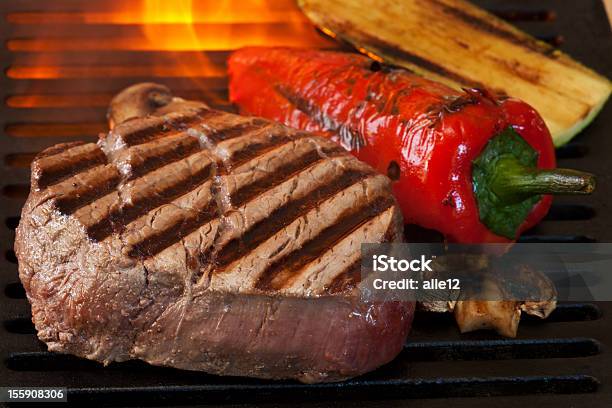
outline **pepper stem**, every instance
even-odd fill
[[[543,194],[591,194],[595,188],[595,177],[591,174],[579,171],[567,169],[539,169],[521,164],[515,156],[507,154],[499,157],[493,168],[494,173],[491,178],[490,188],[500,200],[509,203],[522,201],[528,196]]]
[[[595,189],[595,179],[593,175],[573,170],[559,169],[539,169],[538,164],[539,154],[552,154],[552,152],[538,152],[519,135],[512,127],[508,127],[497,134],[489,141],[479,156],[473,161],[472,172],[473,189],[478,206],[480,220],[491,232],[512,240],[517,238],[521,227],[536,205],[545,194],[589,194]],[[543,213],[535,213],[534,218],[542,217]]]

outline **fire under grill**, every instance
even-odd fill
[[[112,405],[138,405],[275,402],[282,403],[336,401],[349,405],[389,406],[389,402],[430,407],[471,406],[480,401],[488,405],[605,406],[612,405],[612,355],[605,349],[612,344],[611,303],[561,304],[546,322],[524,317],[517,339],[505,339],[488,332],[459,334],[450,315],[419,313],[409,340],[398,359],[373,373],[342,383],[313,385],[224,377],[150,366],[139,362],[117,363],[105,368],[94,362],[48,352],[36,338],[24,290],[18,281],[17,262],[12,247],[21,207],[29,191],[29,163],[37,152],[53,144],[74,140],[95,140],[98,133],[106,131],[105,112],[111,96],[124,87],[137,82],[153,80],[170,86],[178,95],[191,99],[202,99],[217,108],[229,110],[225,61],[230,50],[248,44],[329,47],[337,46],[319,34],[299,12],[291,0],[269,1],[193,1],[159,2],[148,0],[130,2],[61,0],[52,2],[24,0],[0,3],[3,21],[0,25],[2,64],[0,122],[1,187],[3,224],[0,229],[0,305],[0,386],[60,386],[69,388],[68,399],[75,404],[89,402]],[[579,168],[599,175],[598,191],[590,198],[557,200],[546,221],[523,237],[522,242],[612,242],[612,220],[608,204],[611,194],[608,153],[612,152],[612,108],[609,103],[602,114],[581,136],[557,152],[562,167]],[[515,1],[478,1],[482,5],[546,41],[556,45],[607,76],[612,78],[612,35],[601,1]],[[428,234],[408,227],[408,237],[417,242]],[[174,3],[173,11],[155,10],[150,4]],[[495,400],[481,399],[493,395]]]

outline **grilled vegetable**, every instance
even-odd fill
[[[387,69],[358,54],[291,49],[250,48],[237,51],[230,58],[230,97],[244,112],[276,120],[297,128],[323,132],[394,181],[394,191],[407,222],[442,231],[449,241],[472,243],[512,241],[523,231],[533,226],[543,218],[551,205],[551,193],[590,193],[594,187],[594,178],[590,175],[569,170],[556,169],[553,142],[542,118],[526,103],[510,98],[498,98],[485,91],[472,89],[460,92],[400,69]]]
[[[557,302],[557,292],[554,284],[548,276],[535,268],[524,264],[504,265],[505,271],[490,261],[497,258],[485,254],[448,253],[433,260],[433,271],[424,273],[423,279],[447,279],[451,276],[462,276],[462,280],[468,278],[472,283],[458,290],[435,291],[428,293],[429,299],[423,299],[417,306],[422,310],[439,313],[453,312],[457,325],[462,333],[484,329],[494,329],[498,334],[508,337],[516,337],[522,313],[545,319],[555,310]]]
[[[524,100],[535,108],[543,117],[551,132],[555,145],[559,146],[567,142],[593,120],[608,98],[612,89],[610,81],[575,61],[546,43],[537,40],[491,14],[463,0],[299,0],[299,4],[308,17],[326,32],[352,44],[358,49],[382,61],[407,68],[421,75],[459,89],[463,87],[483,87]]]

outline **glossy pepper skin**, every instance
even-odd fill
[[[556,166],[554,148],[550,134],[542,119],[533,108],[521,101],[508,98],[496,98],[486,91],[470,90],[460,92],[402,70],[385,68],[363,56],[349,53],[277,48],[247,48],[235,52],[229,59],[230,85],[230,99],[239,106],[242,112],[275,120],[290,126],[327,135],[394,181],[394,193],[402,209],[405,222],[440,231],[450,242],[473,243],[510,242],[509,238],[497,235],[481,222],[472,182],[472,163],[484,149],[490,139],[504,129],[511,127],[538,153],[537,168],[552,169]],[[543,195],[517,230],[517,235],[538,223],[550,208],[552,196]]]

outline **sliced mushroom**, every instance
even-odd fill
[[[468,260],[459,265],[459,268],[469,264],[471,268],[461,268],[465,276],[478,277],[479,283],[478,287],[462,288],[459,294],[451,296],[447,293],[443,301],[439,293],[437,298],[433,295],[425,301],[419,304],[419,309],[434,312],[453,312],[461,333],[484,329],[491,329],[506,337],[515,337],[517,333],[521,312],[544,318],[548,317],[556,306],[557,293],[553,283],[546,275],[525,265],[520,265],[505,273],[501,273],[488,267],[489,263],[483,260],[476,262],[471,255],[467,255]],[[442,280],[452,273],[447,269],[442,268],[443,272],[435,268],[437,274],[442,274]],[[455,272],[459,261],[456,257],[444,262],[452,262]]]
[[[204,109],[208,106],[202,102],[194,101],[187,101],[181,98],[173,96],[170,90],[164,85],[152,83],[140,83],[127,88],[115,96],[111,101],[107,115],[111,130],[118,124],[134,118],[150,115],[160,116],[172,112]]]

